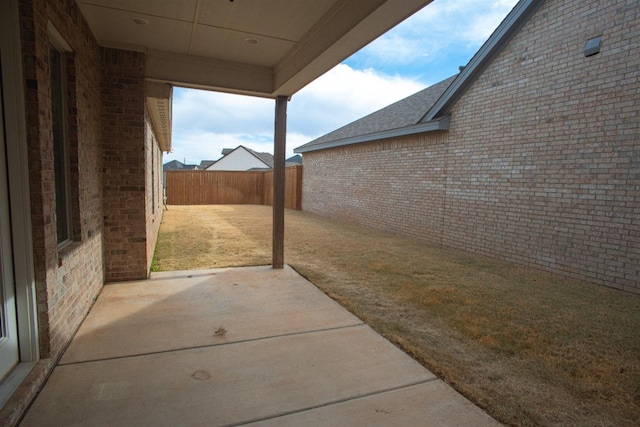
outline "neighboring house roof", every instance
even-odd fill
[[[302,163],[302,156],[298,154],[293,156],[288,159],[286,159],[287,166],[292,165],[301,165]]]
[[[489,38],[459,74],[367,116],[295,149],[294,152],[301,153],[342,146],[414,134],[449,129],[449,114],[453,106],[514,36],[543,4],[545,0],[520,0]]]
[[[216,160],[202,160],[198,166],[198,170],[205,170],[210,166],[216,162]]]
[[[251,149],[244,147],[242,148],[244,148],[255,156],[257,157],[263,162],[270,168],[273,168],[273,162],[274,162],[272,154],[264,152],[257,152]]]
[[[254,166],[249,169],[271,169],[273,166],[273,155],[267,153],[257,152],[241,145],[233,149],[226,148],[222,150],[223,156],[219,159],[209,164],[204,170],[211,170],[212,166],[217,165],[212,169],[216,169],[223,170],[218,168],[218,165],[222,165],[227,166],[227,160],[230,159],[233,154],[240,151],[247,153],[255,158],[260,164],[264,165],[264,167],[260,166]]]
[[[172,170],[193,170],[197,168],[197,165],[183,164],[182,162],[175,160],[173,160],[163,164],[163,171]]]
[[[263,152],[257,152],[241,145],[237,146],[239,147],[233,148],[224,148],[222,151],[223,157],[228,155],[237,150],[241,149],[245,150],[250,153],[256,157],[271,169],[273,166],[273,155],[269,153]]]

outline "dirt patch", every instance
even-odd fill
[[[326,293],[502,422],[514,425],[640,425],[640,297],[495,261],[463,252],[436,247],[397,236],[330,220],[306,213],[286,210],[285,261]],[[234,206],[171,206],[164,214],[154,261],[155,270],[199,269],[228,266],[269,264],[271,260],[271,207],[238,205]]]

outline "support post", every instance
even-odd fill
[[[277,96],[275,114],[273,182],[273,242],[272,265],[274,269],[280,269],[284,267],[284,230],[285,196],[285,163],[286,141],[287,101],[287,96]]]

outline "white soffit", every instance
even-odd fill
[[[145,82],[145,99],[148,113],[157,138],[160,149],[165,152],[171,151],[171,133],[172,111],[172,87],[168,84],[164,83],[150,82]]]

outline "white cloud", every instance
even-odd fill
[[[273,152],[273,134],[275,104],[273,100],[197,90],[178,89],[174,90],[172,153],[165,155],[165,162],[174,159],[198,164],[201,160],[214,160],[219,158],[223,148],[234,148],[241,144],[257,151]],[[424,85],[398,76],[387,76],[379,74],[372,70],[356,71],[341,63],[294,96],[288,106],[287,141],[287,156],[293,155],[293,149],[322,135],[422,89]]]
[[[360,118],[422,89],[424,85],[411,79],[395,76],[389,76],[378,73],[371,69],[363,70],[355,70],[344,64],[340,64],[293,96],[289,106],[289,131],[309,136],[306,142]]]
[[[450,54],[452,49],[458,49],[462,48],[475,52],[488,37],[517,2],[517,0],[498,0],[491,2],[484,0],[435,0],[401,24],[370,44],[362,50],[362,54],[370,59],[398,65],[411,63],[417,59],[427,56],[432,59],[442,57]]]

